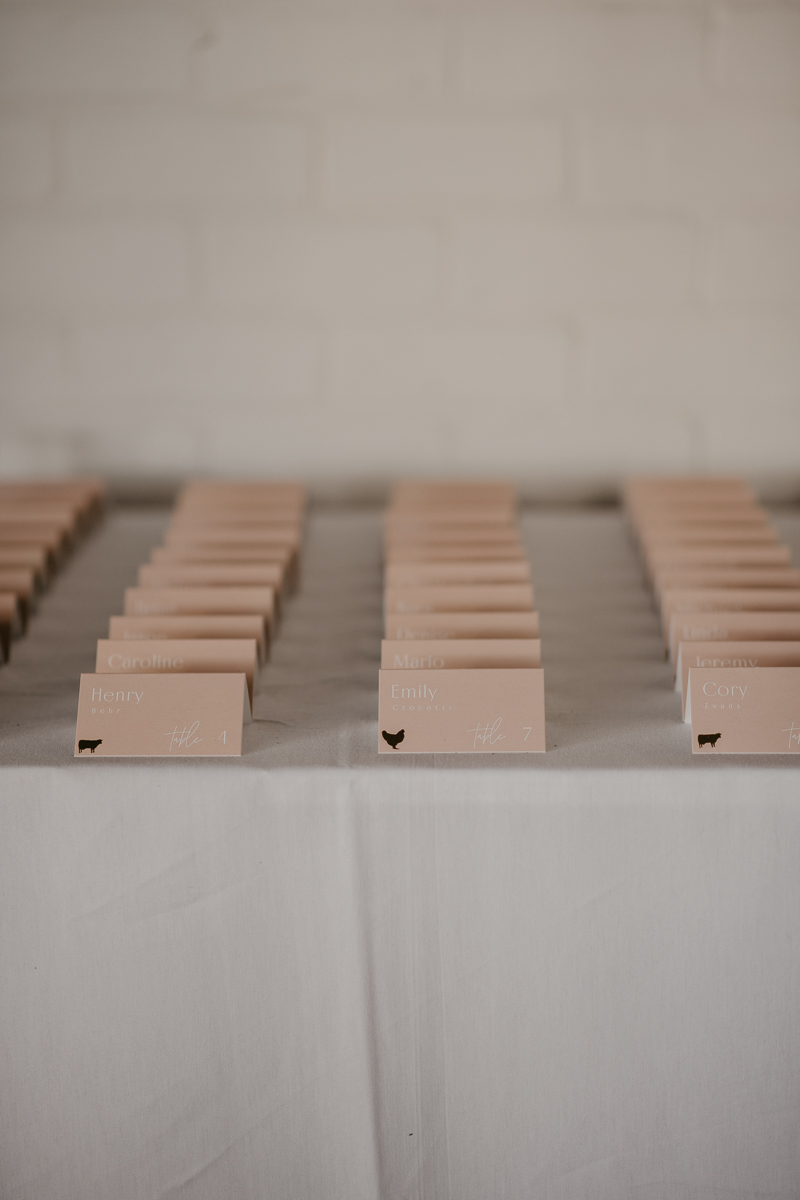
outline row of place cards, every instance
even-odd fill
[[[61,568],[79,543],[102,518],[105,505],[105,489],[101,480],[90,478],[57,479],[0,482],[0,662],[7,662],[11,655],[13,640],[27,632],[30,615],[35,612],[41,595],[50,587]]]
[[[800,571],[791,565],[791,556],[748,486],[738,478],[638,478],[627,481],[625,502],[660,613],[666,655],[672,665],[676,690],[680,693],[684,721],[691,724],[693,754],[756,753],[797,753],[800,748]]]
[[[98,640],[95,673],[82,675],[74,756],[240,756],[244,723],[250,719],[259,669],[268,659],[287,595],[298,586],[306,493],[301,484],[268,481],[241,483],[196,481],[182,491],[161,545],[152,551],[150,562],[139,566],[137,584],[126,590],[122,614],[110,617],[108,639]]]
[[[503,482],[405,481],[395,487],[384,521],[385,572],[384,625],[379,682],[379,752],[386,754],[446,752],[454,753],[541,752],[545,750],[544,684],[538,621],[528,559],[517,532],[515,491]]]

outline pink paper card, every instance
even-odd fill
[[[627,477],[624,483],[623,491],[626,498],[633,495],[683,496],[701,494],[724,495],[725,497],[752,496],[752,489],[738,476],[706,475],[650,475],[646,474]]]
[[[483,669],[541,668],[541,643],[539,639],[510,639],[490,638],[481,640],[459,639],[427,641],[416,639],[410,647],[408,641],[382,640],[381,668],[399,670]]]
[[[10,627],[13,636],[21,635],[24,631],[23,617],[20,598],[13,590],[0,590],[0,611],[2,618]]]
[[[0,593],[12,593],[16,596],[19,608],[22,632],[26,632],[30,615],[35,605],[35,595],[36,589],[35,574],[32,569],[23,567],[12,568],[0,567]]]
[[[713,502],[657,505],[649,503],[637,504],[629,509],[629,514],[635,525],[640,528],[653,524],[670,522],[690,524],[697,523],[744,523],[769,521],[769,517],[764,509],[752,503],[723,502]]]
[[[781,588],[769,589],[699,588],[666,590],[661,595],[662,627],[667,645],[669,637],[670,623],[673,614],[680,614],[721,611],[731,612],[740,611],[752,611],[763,612],[774,611],[787,612],[800,611],[800,590]]]
[[[467,504],[498,504],[513,506],[516,502],[515,490],[512,486],[502,481],[466,480],[402,480],[393,487],[391,497],[391,507],[402,506],[419,507]]]
[[[510,560],[498,561],[408,563],[390,563],[386,565],[385,578],[387,587],[419,587],[461,584],[514,583],[530,583],[530,569],[527,562]]]
[[[692,725],[692,748],[694,754],[795,754],[800,752],[800,667],[758,667],[750,669],[690,669],[687,719]]]
[[[126,616],[147,616],[167,614],[178,615],[217,615],[260,614],[270,624],[274,621],[275,609],[275,590],[270,587],[241,587],[127,588],[125,592],[124,612]]]
[[[2,661],[6,662],[10,659],[11,643],[15,634],[20,630],[20,620],[17,597],[12,593],[0,593],[0,649],[2,653]]]
[[[463,505],[415,507],[411,509],[402,506],[388,508],[384,514],[384,527],[389,528],[400,525],[426,526],[430,524],[443,525],[460,524],[497,524],[506,525],[514,522],[514,507],[503,505],[461,504]]]
[[[142,640],[138,641],[101,639],[97,641],[96,673],[158,674],[163,673],[245,673],[251,707],[253,702],[256,662],[258,650],[256,639],[222,639]]]
[[[404,562],[487,561],[497,560],[512,561],[525,561],[527,557],[525,549],[518,543],[479,543],[448,544],[434,543],[427,545],[418,544],[396,545],[386,548],[384,557],[387,564]]]
[[[676,681],[677,689],[681,692],[683,718],[687,720],[687,710],[689,672],[692,668],[717,670],[725,668],[750,669],[761,667],[800,667],[800,641],[727,641],[700,641],[680,644],[678,650],[679,671]]]
[[[800,612],[764,612],[734,611],[690,615],[673,614],[670,621],[669,648],[669,658],[677,673],[677,648],[682,643],[700,641],[789,641],[800,640]]]
[[[279,597],[284,584],[285,570],[280,563],[268,564],[182,564],[162,565],[144,564],[138,568],[138,585],[145,588],[244,586],[268,586],[274,589]]]
[[[726,526],[711,527],[700,525],[693,527],[682,526],[671,528],[662,527],[655,529],[650,528],[642,531],[640,535],[642,542],[649,551],[674,545],[693,545],[762,544],[774,544],[779,541],[778,534],[772,526],[759,524],[731,524]]]
[[[9,569],[24,568],[31,571],[33,575],[35,590],[43,591],[51,574],[46,553],[42,548],[32,546],[8,547],[0,547],[0,569]]]
[[[438,640],[463,638],[477,640],[492,638],[514,639],[518,638],[535,639],[539,638],[539,620],[537,612],[508,612],[450,613],[410,614],[387,614],[385,618],[385,636],[387,640]]]
[[[197,565],[208,564],[221,566],[227,564],[254,565],[281,564],[285,569],[287,586],[291,591],[296,587],[299,575],[299,555],[296,548],[286,546],[232,545],[210,544],[194,545],[182,546],[165,546],[154,548],[151,552],[151,564],[156,565]]]
[[[0,545],[8,548],[20,545],[35,546],[44,550],[54,565],[62,560],[68,547],[68,541],[57,531],[44,532],[32,529],[28,526],[22,527],[0,524]]]
[[[300,541],[294,529],[280,530],[276,528],[266,530],[260,526],[248,527],[237,525],[225,528],[217,526],[199,525],[171,527],[166,530],[164,536],[164,545],[175,546],[206,545],[241,546],[289,546],[296,549]]]
[[[653,583],[657,596],[668,590],[700,588],[800,588],[800,570],[788,567],[709,567],[663,568],[654,573]]]
[[[147,674],[81,674],[74,758],[158,756],[172,757],[241,755],[243,722],[250,719],[250,707],[245,674]]]
[[[269,651],[269,631],[262,615],[245,615],[227,616],[203,615],[199,616],[181,615],[177,616],[147,616],[143,617],[113,616],[109,619],[109,639],[130,642],[139,642],[143,640],[226,639],[255,639],[261,663],[265,660]]]
[[[700,547],[683,545],[661,546],[644,554],[649,573],[666,566],[679,567],[692,565],[709,567],[717,565],[746,566],[777,566],[790,564],[791,554],[787,547],[777,544],[764,544],[743,543]]]
[[[379,753],[458,753],[545,752],[544,682],[542,669],[382,670],[379,674]]]
[[[638,528],[642,530],[674,527],[693,528],[699,525],[717,528],[731,525],[769,525],[769,515],[763,508],[747,505],[721,505],[710,510],[694,507],[679,509],[652,507],[641,507],[636,510]]]
[[[225,538],[230,535],[232,539],[242,534],[258,534],[268,540],[286,545],[299,545],[302,540],[302,523],[291,524],[275,522],[251,521],[226,521],[220,518],[212,518],[197,520],[187,519],[173,519],[167,529],[167,543],[173,535],[180,537],[185,533],[190,538],[198,534],[209,535]]]
[[[180,493],[179,504],[197,500],[210,500],[215,502],[260,503],[278,504],[289,503],[300,505],[305,504],[307,493],[306,485],[298,481],[286,480],[242,480],[233,481],[190,480]]]
[[[468,585],[457,584],[414,588],[404,587],[390,587],[385,590],[384,605],[386,613],[477,612],[532,611],[534,607],[534,592],[530,584],[502,584]]]
[[[464,543],[472,543],[517,544],[519,539],[518,531],[514,525],[482,526],[472,524],[448,526],[433,525],[386,530],[385,535],[385,547],[402,546],[454,545]]]

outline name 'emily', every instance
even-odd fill
[[[403,687],[398,684],[392,684],[391,691],[392,699],[429,699],[433,700],[438,689],[430,687],[424,683],[417,687]]]

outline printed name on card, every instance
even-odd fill
[[[251,719],[246,674],[121,674],[83,674],[81,678],[74,755],[81,758],[102,757],[138,757],[241,756],[243,723]]]
[[[542,669],[382,670],[379,674],[379,752],[388,754],[409,753],[454,753],[545,752],[544,678]]]
[[[800,752],[800,667],[758,667],[750,669],[705,669],[692,667],[689,674],[687,719],[692,727],[692,749],[694,754],[795,754]]]
[[[490,638],[486,639],[414,640],[410,646],[408,641],[382,640],[381,667],[385,669],[406,670],[433,669],[541,668],[541,643],[539,639],[510,639]]]

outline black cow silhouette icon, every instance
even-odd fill
[[[716,734],[698,735],[698,746],[701,747],[706,744],[708,744],[713,748],[715,748],[717,740],[721,737],[721,733],[714,733]]]
[[[397,734],[391,734],[386,731],[382,731],[382,736],[387,743],[394,749],[396,749],[399,743],[404,740],[404,729],[401,729]]]
[[[79,755],[84,749],[88,748],[93,755],[98,745],[102,744],[102,739],[88,740],[80,739],[78,745]]]

